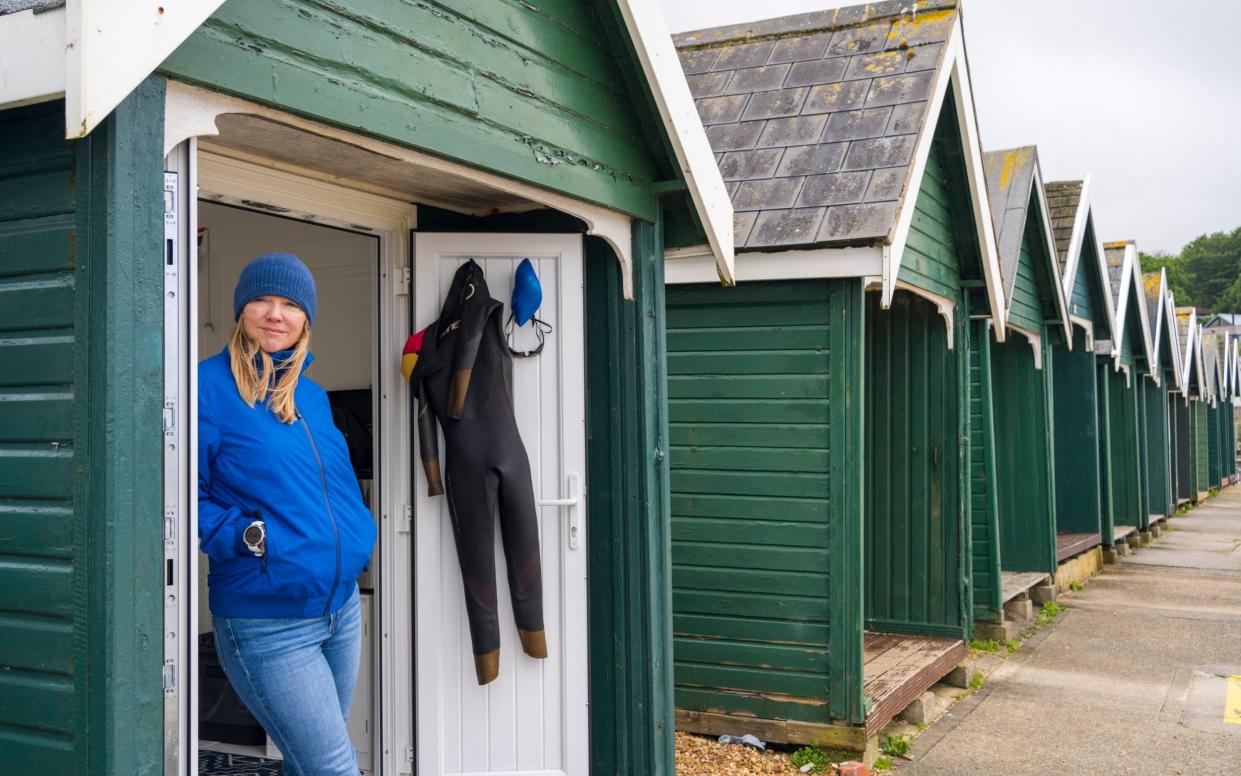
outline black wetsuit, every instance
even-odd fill
[[[424,330],[422,344],[410,380],[418,402],[418,427],[420,452],[431,496],[446,492],[464,584],[466,606],[479,685],[497,677],[500,640],[497,605],[493,515],[499,505],[500,526],[515,619],[524,651],[533,658],[547,657],[544,631],[538,525],[528,456],[520,438],[512,404],[512,358],[503,333],[503,305],[489,295],[482,268],[471,259],[458,269],[437,321]],[[443,429],[447,453],[441,484],[437,422]]]

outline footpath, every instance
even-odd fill
[[[899,776],[1137,775],[1241,775],[1241,486],[1235,486],[1182,516],[1168,519],[1169,530],[1152,544],[1108,567],[1078,592],[1060,597],[1066,609],[1055,625],[1034,635],[990,676],[980,690],[962,701],[914,741],[909,761],[898,764]]]

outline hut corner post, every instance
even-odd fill
[[[833,284],[829,300],[831,319],[829,330],[830,375],[829,396],[844,407],[832,410],[829,431],[829,505],[831,518],[829,540],[829,595],[831,618],[829,634],[829,711],[833,719],[850,724],[864,724],[866,713],[863,685],[864,639],[864,510],[864,381],[865,305],[863,280],[850,279]]]
[[[635,221],[632,232],[634,296],[623,300],[618,264],[607,245],[597,238],[587,238],[585,270],[589,476],[588,500],[590,569],[591,717],[592,773],[597,776],[637,773],[670,776],[674,773],[674,736],[670,548],[671,544],[669,491],[662,213],[655,222]]]
[[[87,400],[78,403],[74,435],[87,448],[75,454],[75,533],[74,654],[77,697],[74,729],[86,739],[75,742],[76,772],[98,774],[154,774],[163,761],[163,700],[161,670],[163,657],[162,552],[162,447],[163,279],[162,244],[164,78],[150,76],[77,146],[79,208],[76,232],[76,318],[84,335],[75,342],[75,367]]]

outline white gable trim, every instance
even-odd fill
[[[1036,370],[1042,370],[1043,366],[1042,351],[1042,337],[1035,333],[1020,327],[1009,325],[1008,328],[1013,332],[1019,334],[1026,339],[1033,351],[1034,363]]]
[[[1182,367],[1181,385],[1184,392],[1188,397],[1190,372],[1198,358],[1200,351],[1197,347],[1196,338],[1197,321],[1196,316],[1196,310],[1191,310],[1186,334],[1185,349],[1185,356]],[[1201,373],[1199,373],[1201,383]]]
[[[866,247],[827,248],[773,252],[742,252],[735,255],[735,282],[743,282],[790,279],[841,278],[877,276],[881,274],[882,252],[879,247]],[[665,250],[665,284],[684,284],[720,282],[714,257],[708,245]]]
[[[1119,327],[1115,337],[1116,356],[1119,357],[1126,333],[1126,324],[1130,300],[1136,295],[1142,298],[1145,294],[1137,289],[1141,282],[1140,266],[1138,262],[1136,245],[1128,242],[1124,248],[1121,273],[1121,283],[1115,319]],[[1144,347],[1149,367],[1153,363],[1150,326],[1144,302],[1140,299],[1137,305],[1137,313],[1143,336],[1142,346]]]
[[[1085,246],[1086,227],[1092,223],[1092,210],[1089,201],[1090,176],[1086,175],[1082,181],[1082,188],[1067,254],[1064,274],[1062,279],[1066,301],[1071,298],[1073,285],[1080,267],[1081,256]],[[1100,285],[1105,299],[1104,314],[1107,319],[1113,342],[1115,339],[1116,325],[1114,307],[1106,265],[1106,259],[1102,243],[1098,236],[1098,230],[1094,228],[1093,233],[1096,258],[1096,269],[1099,274]]]
[[[915,146],[913,163],[896,224],[889,244],[885,249],[881,302],[885,308],[890,305],[913,218],[918,191],[930,153],[937,121],[949,86],[953,87],[954,103],[966,158],[966,175],[992,316],[997,320],[1004,321],[1006,316],[996,240],[986,188],[981,149],[964,44],[961,20],[958,15],[948,39],[929,103],[927,117]],[[996,341],[1003,341],[1006,327],[996,326]]]
[[[657,0],[616,0],[672,146],[679,166],[703,225],[716,262],[718,277],[725,286],[735,284],[734,260],[733,207],[682,69]]]

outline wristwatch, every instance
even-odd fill
[[[265,523],[261,520],[255,520],[247,526],[243,534],[243,540],[247,548],[255,555],[262,557],[265,553]]]

